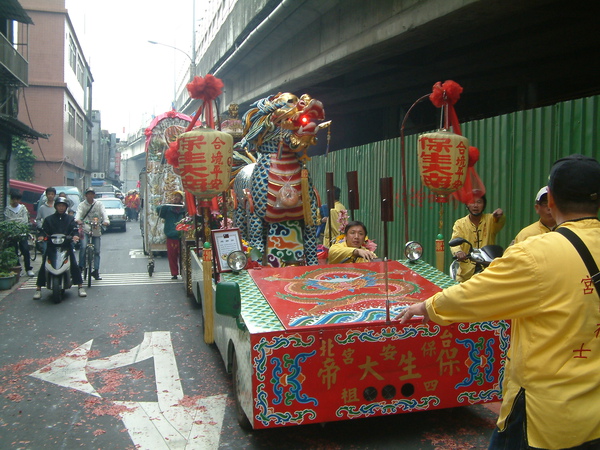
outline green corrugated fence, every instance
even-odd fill
[[[503,209],[507,218],[506,227],[499,233],[497,244],[506,247],[520,229],[537,220],[533,205],[536,192],[546,184],[551,165],[557,158],[578,152],[599,159],[600,95],[461,124],[462,134],[470,139],[470,144],[479,148],[480,158],[475,167],[486,187],[488,200],[486,212],[491,212],[498,207]],[[445,268],[452,262],[446,241],[450,238],[454,221],[467,214],[465,206],[451,198],[448,204],[435,203],[433,193],[420,182],[417,161],[417,135],[405,136],[407,189],[403,193],[401,175],[401,141],[397,138],[335,151],[326,156],[315,156],[309,163],[310,173],[324,203],[326,203],[325,173],[334,172],[334,184],[342,189],[341,201],[348,207],[346,173],[357,170],[359,181],[360,209],[354,212],[354,218],[365,223],[369,231],[369,237],[383,248],[383,226],[380,209],[379,179],[383,177],[393,177],[394,199],[394,221],[387,224],[389,259],[402,259],[405,241],[403,195],[408,195],[408,239],[419,241],[424,247],[424,260],[435,266],[435,239],[440,230],[440,208],[443,208],[441,233],[446,244]],[[335,129],[343,129],[343,124],[337,124]],[[460,120],[460,104],[456,104]]]

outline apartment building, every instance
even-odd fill
[[[18,99],[28,84],[28,52],[27,31],[33,22],[17,0],[1,0],[0,5],[0,217],[3,217],[3,209],[6,205],[6,197],[8,182],[8,165],[12,155],[12,141],[15,136],[25,139],[32,143],[46,136],[29,126],[29,121],[23,122],[18,120]]]
[[[37,128],[43,130],[50,135],[48,140],[32,148],[37,158],[34,167],[34,183],[44,185],[72,185],[82,189],[90,183],[91,164],[92,144],[92,75],[65,5],[65,0],[20,0],[23,7],[36,25],[29,30],[29,86],[20,100],[19,111],[19,119],[30,118]]]

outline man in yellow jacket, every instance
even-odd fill
[[[529,237],[549,232],[556,226],[556,222],[552,216],[551,212],[548,206],[547,195],[547,186],[545,186],[539,190],[536,196],[534,206],[536,213],[539,217],[539,220],[522,229],[517,235],[514,240],[513,243],[521,242]]]
[[[458,220],[454,223],[452,235],[451,239],[458,237],[464,238],[471,243],[474,248],[479,248],[489,245],[495,244],[496,235],[504,226],[506,219],[501,208],[497,208],[492,214],[484,214],[487,201],[485,195],[474,198],[473,202],[467,205],[468,215]],[[468,280],[474,275],[475,269],[475,264],[467,259],[469,248],[469,244],[462,244],[461,246],[451,247],[451,251],[458,261],[460,262],[456,277],[457,281],[462,282]]]
[[[550,232],[529,238],[508,248],[504,255],[496,260],[482,273],[468,281],[446,289],[423,302],[415,303],[400,314],[403,324],[415,315],[422,315],[425,322],[431,320],[442,325],[453,323],[511,319],[511,340],[503,385],[503,401],[498,421],[489,448],[584,449],[600,448],[600,298],[598,293],[599,279],[596,285],[574,244],[558,232]],[[589,250],[596,264],[600,264],[600,222],[597,217],[600,206],[600,163],[595,159],[581,155],[571,155],[556,162],[552,167],[548,187],[548,203],[559,229],[564,227],[578,235]]]
[[[340,214],[347,213],[346,208],[340,201],[341,188],[334,186],[334,194],[335,202],[334,207],[330,209],[328,218],[323,218],[326,222],[323,241],[323,245],[328,248],[333,244],[340,233]]]

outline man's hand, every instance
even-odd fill
[[[423,323],[427,323],[430,320],[425,306],[425,302],[419,302],[411,305],[398,314],[395,319],[401,319],[400,322],[401,324],[405,323],[411,319],[415,315],[423,316]]]
[[[498,208],[492,213],[495,220],[499,219],[503,214],[503,210],[499,208]]]
[[[109,222],[103,222],[102,225],[106,227],[109,226]]]
[[[367,260],[368,261],[370,261],[377,258],[376,254],[370,250],[358,248],[353,251],[353,256],[357,256]]]
[[[466,253],[462,251],[459,251],[455,253],[455,256],[458,261],[464,261],[468,258],[467,257]]]
[[[78,243],[80,239],[78,235],[74,235],[76,236],[73,236],[73,242],[77,243],[77,241]]]

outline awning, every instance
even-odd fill
[[[29,24],[33,25],[33,21],[28,15],[20,4],[17,0],[2,0],[0,3],[0,18],[4,19],[13,20],[22,23]]]
[[[19,136],[27,140],[36,140],[40,138],[49,139],[47,138],[51,135],[40,133],[21,122],[17,119],[12,117],[5,114],[0,114],[0,131],[4,134]]]

